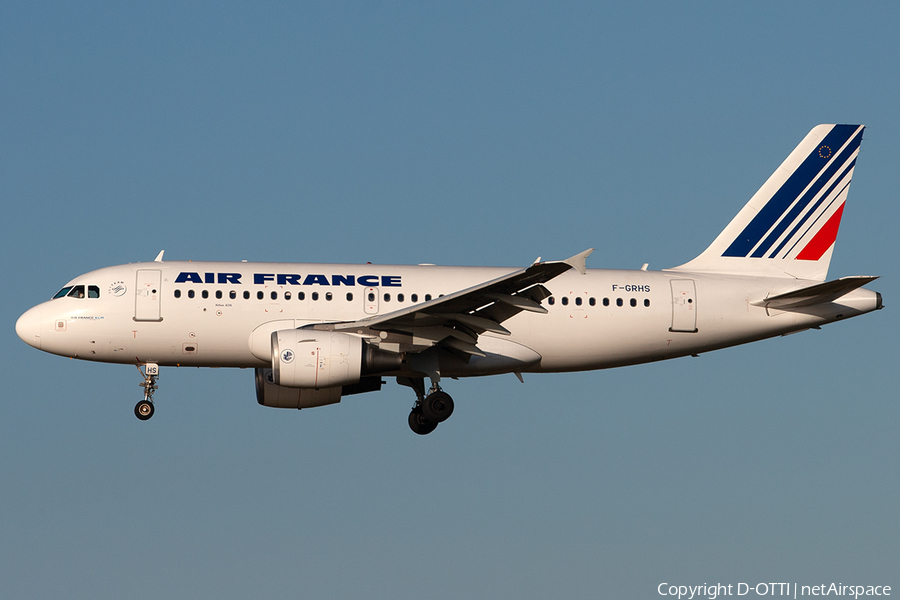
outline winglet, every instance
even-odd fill
[[[583,275],[586,273],[585,259],[594,251],[593,247],[586,250],[563,261],[562,262],[577,270],[577,271]]]
[[[160,251],[160,252],[154,260],[154,262],[163,262],[163,256],[165,251],[163,250]]]

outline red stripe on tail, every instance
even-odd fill
[[[836,238],[844,207],[843,203],[801,252],[797,255],[796,260],[806,260],[815,261],[819,260],[822,256],[833,244]]]

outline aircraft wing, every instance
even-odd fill
[[[850,276],[823,283],[754,301],[753,305],[784,310],[804,307],[827,302],[831,302],[864,285],[878,278],[878,276]]]
[[[487,332],[510,335],[501,323],[522,311],[544,313],[548,311],[539,303],[551,294],[542,284],[573,268],[584,274],[585,270],[585,259],[594,249],[589,249],[563,261],[534,262],[531,266],[447,295],[414,306],[356,321],[330,324],[326,326],[336,331],[365,330],[378,333],[385,342],[396,342],[403,346],[404,351],[427,348],[438,343],[468,355],[484,356],[476,346],[478,335]],[[324,328],[316,324],[315,329]]]

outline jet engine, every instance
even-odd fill
[[[340,402],[343,396],[379,391],[384,383],[380,376],[362,377],[359,383],[343,386],[336,386],[328,388],[312,389],[293,388],[275,385],[272,368],[255,368],[255,378],[257,402],[263,406],[278,408],[302,409],[316,407]]]
[[[273,383],[279,386],[295,388],[317,389],[351,385],[359,383],[363,376],[389,372],[400,368],[402,358],[400,354],[384,351],[365,342],[361,337],[337,332],[304,329],[277,330],[271,335]]]

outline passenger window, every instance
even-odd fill
[[[99,298],[100,296],[100,290],[98,286],[90,285],[92,286],[88,286],[88,298]]]
[[[257,294],[257,298],[258,300],[262,300],[264,298],[264,294],[262,291],[258,291]]]
[[[596,300],[594,297],[590,297],[592,298],[589,298],[589,305],[591,306],[595,306],[596,304]]]
[[[236,299],[236,291],[232,290],[229,293],[229,298],[233,300],[234,299]]]
[[[431,300],[432,298],[432,296],[430,294],[426,294],[425,297],[425,301],[427,302]]]
[[[417,303],[418,301],[418,295],[414,293],[414,294],[411,295],[411,300],[413,303]]]
[[[84,285],[77,285],[79,286],[74,286],[68,294],[69,297],[75,297],[73,298],[84,299],[85,295]]]
[[[204,299],[208,299],[209,295],[209,294],[208,290],[203,290],[201,293],[202,298]]]
[[[194,289],[193,291],[192,289],[188,291],[188,297],[190,298],[194,298],[195,292],[194,294]]]
[[[616,303],[616,304],[618,307],[622,307],[623,306],[623,302],[622,298],[617,298]]]
[[[311,297],[311,298],[313,301],[317,301],[319,297],[319,293],[317,292],[312,292]]]
[[[277,300],[277,293],[276,291],[272,291],[270,295],[271,299],[273,300]]]
[[[215,295],[217,299],[222,299],[223,295],[223,294],[221,290],[217,290]]]
[[[635,307],[637,306],[637,302],[635,298],[631,298],[630,301],[630,303],[631,307]]]
[[[405,298],[404,294],[403,293],[399,293],[397,296],[397,301],[399,302],[403,302]]]
[[[389,293],[385,293],[384,296],[384,300],[385,302],[389,302],[391,300],[391,296]]]
[[[301,291],[297,294],[298,300],[302,301],[305,300],[305,292]]]
[[[176,289],[174,292],[174,296],[176,299],[181,297],[181,291],[180,289]]]
[[[561,302],[564,306],[568,305],[568,298],[567,296],[563,296],[561,299]]]
[[[347,301],[351,301],[353,300],[353,296],[352,292],[348,292],[346,295],[346,297]]]
[[[575,303],[577,306],[581,306],[582,304],[582,298],[580,297],[576,297],[575,299]]]
[[[243,298],[246,300],[250,299],[250,292],[246,290],[243,293]]]
[[[649,299],[645,299],[644,301],[644,305],[645,307],[649,307],[650,305],[650,301]]]
[[[332,301],[333,297],[333,296],[332,292],[326,292],[325,296],[325,300],[328,301]]]
[[[609,298],[603,298],[603,306],[608,307],[610,304]]]
[[[555,298],[552,296],[548,298],[548,304],[552,306],[555,305]]]
[[[290,291],[285,291],[284,294],[284,299],[286,300],[290,300],[292,296]]]

